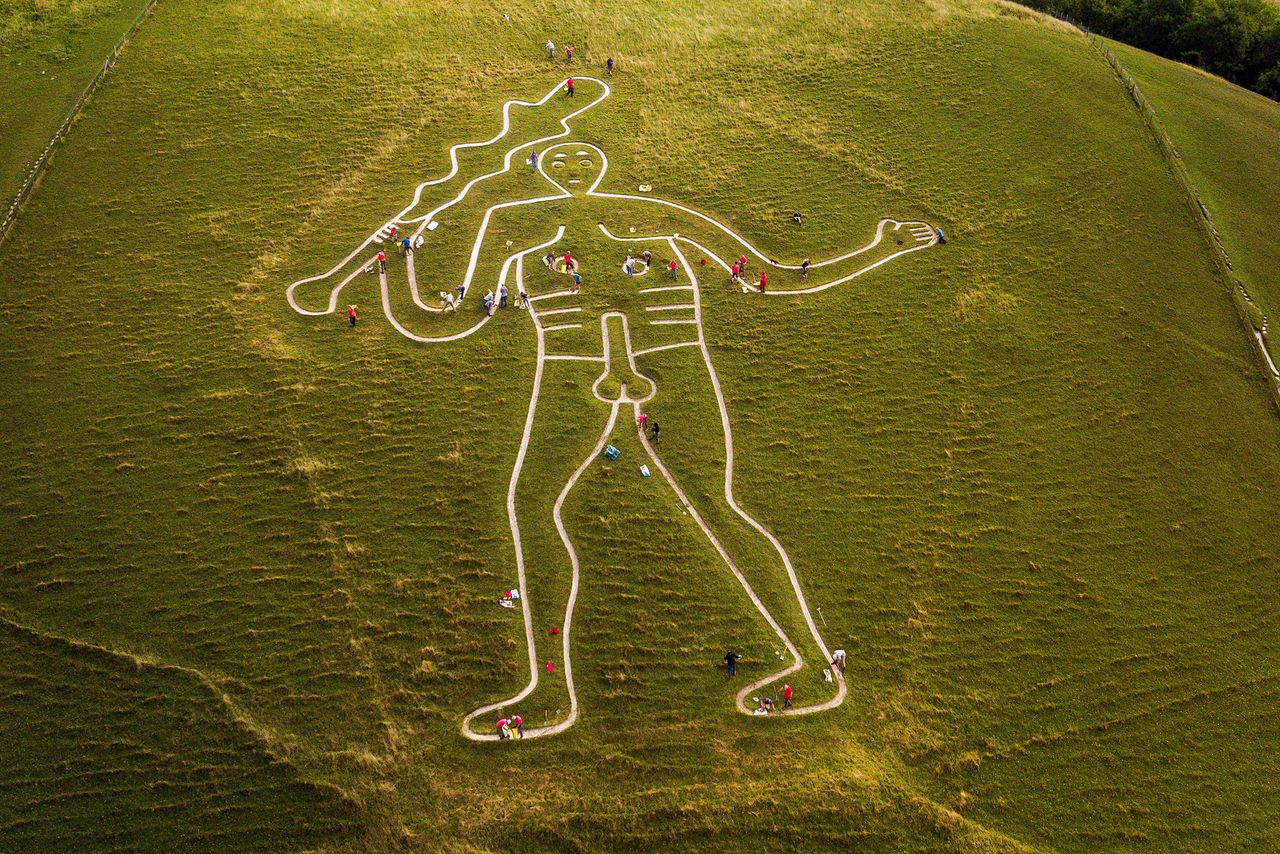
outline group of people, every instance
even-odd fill
[[[549,39],[546,45],[547,54],[549,60],[554,60],[556,55],[556,47],[553,40]],[[566,64],[573,64],[574,51],[572,46],[566,46],[564,53]],[[614,59],[610,56],[605,63],[606,72],[610,77],[614,69],[615,63]],[[572,95],[572,79],[569,82],[569,94]]]
[[[648,417],[647,413],[641,413],[637,419],[637,427],[641,433],[648,436],[650,442],[655,445],[659,442],[660,426],[656,421],[650,421]]]
[[[554,271],[558,260],[563,260],[564,266],[564,272],[570,276],[572,282],[570,290],[575,294],[580,291],[582,279],[580,274],[578,262],[573,257],[571,251],[565,251],[562,256],[558,250],[550,250],[542,260],[546,266]]]
[[[738,286],[747,287],[747,269],[748,261],[745,255],[740,255],[736,262],[732,263],[730,267],[730,284]],[[761,294],[766,293],[768,281],[767,271],[761,270],[758,279],[758,289]],[[805,258],[800,265],[801,279],[807,279],[809,274],[810,259]]]
[[[624,271],[628,277],[636,275],[635,270],[637,261],[642,261],[645,266],[646,271],[651,267],[652,257],[652,252],[646,249],[637,257],[628,253],[624,266]]]
[[[501,718],[497,721],[496,726],[498,737],[502,740],[523,738],[523,719],[518,713],[509,718]]]
[[[758,714],[768,714],[777,710],[776,697],[763,696],[752,698],[759,704],[753,713]],[[735,650],[729,649],[724,657],[727,678],[733,678],[736,674],[740,656]],[[837,648],[832,655],[831,666],[838,669],[843,675],[846,665],[846,650]],[[788,683],[782,686],[781,694],[783,701],[782,710],[791,708],[794,691],[793,687]]]

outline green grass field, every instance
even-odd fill
[[[1218,227],[1237,274],[1269,317],[1280,311],[1280,235],[1274,227],[1274,212],[1280,210],[1280,183],[1273,179],[1280,171],[1280,151],[1274,143],[1280,136],[1280,104],[1184,65],[1120,45],[1112,46],[1155,106],[1161,120],[1178,147],[1182,158]],[[1273,358],[1278,355],[1273,335],[1270,342]]]
[[[767,3],[538,1],[511,8],[442,2],[162,0],[66,142],[0,251],[5,320],[0,537],[0,718],[4,723],[0,850],[833,850],[1268,850],[1280,843],[1280,654],[1276,650],[1280,427],[1248,342],[1172,176],[1112,71],[1078,34],[1011,6],[984,2]],[[819,257],[865,243],[882,215],[937,223],[951,239],[823,293],[766,299],[718,284],[703,286],[706,338],[733,418],[737,499],[786,545],[829,642],[849,649],[848,700],[837,710],[800,718],[743,718],[718,662],[730,643],[743,651],[741,682],[777,669],[772,635],[663,480],[636,474],[644,452],[629,425],[614,431],[621,460],[588,468],[563,507],[583,568],[572,639],[581,719],[563,735],[521,743],[473,745],[458,734],[465,713],[517,691],[527,679],[522,622],[495,598],[516,582],[504,502],[532,389],[535,334],[519,311],[500,312],[479,334],[444,345],[413,344],[384,321],[374,276],[358,278],[342,295],[363,309],[354,333],[340,316],[301,318],[284,301],[287,284],[330,267],[448,165],[448,146],[492,137],[507,98],[539,99],[565,75],[542,48],[549,36],[593,70],[617,57],[612,96],[576,121],[574,136],[609,153],[604,190],[635,193],[637,185],[716,216],[778,258]],[[786,586],[772,551],[722,507],[724,451],[707,375],[673,350],[647,357],[664,459],[772,604],[784,611]],[[590,397],[592,366],[566,361],[549,367],[520,501],[545,510],[600,434],[608,407]],[[563,601],[568,571],[549,513],[534,509],[522,520],[534,603]],[[447,220],[417,262],[429,295],[458,281],[470,241]],[[1232,184],[1232,142],[1223,138],[1219,223],[1235,254],[1230,217],[1265,219],[1269,197]],[[588,296],[620,282],[621,251],[597,235],[580,246]],[[599,218],[558,204],[497,224],[499,241]],[[413,316],[401,292],[395,305],[418,332],[456,331],[468,317]],[[558,714],[555,685],[522,712],[534,723]],[[458,217],[501,201],[506,184],[478,190]],[[811,667],[793,679],[803,699],[828,691]],[[1204,115],[1239,116],[1234,100],[1206,93]]]
[[[0,208],[5,212],[38,157],[68,115],[88,83],[102,67],[113,46],[145,6],[145,0],[0,0]]]

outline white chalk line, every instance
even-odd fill
[[[672,238],[669,242],[674,253],[686,270],[694,287],[696,311],[698,323],[698,343],[717,400],[725,442],[726,455],[724,493],[726,501],[736,514],[768,540],[780,557],[790,580],[797,602],[809,628],[812,637],[824,657],[824,663],[830,661],[831,655],[814,621],[798,578],[788,554],[778,539],[743,509],[735,499],[732,486],[734,458],[733,436],[723,392],[707,348],[701,320],[701,301],[695,272]],[[822,703],[785,709],[784,714],[804,714],[822,711],[840,706],[847,693],[847,686],[839,669],[832,666],[831,670],[838,687],[836,696]],[[744,699],[760,687],[782,678],[803,667],[803,660],[792,644],[791,648],[796,660],[792,666],[776,674],[769,675],[746,686],[737,695],[737,706],[740,712],[749,713]],[[710,536],[710,530],[703,528]]]
[[[637,351],[635,355],[639,356],[667,350],[698,345],[698,341],[687,341],[657,346]]]
[[[694,309],[694,305],[690,304],[680,304],[676,305],[670,305],[648,306],[644,310],[652,312],[658,311],[679,310],[690,310]]]
[[[698,320],[690,318],[692,319],[657,319],[649,320],[649,325],[693,325],[698,324]]]
[[[638,293],[643,294],[676,291],[692,290],[692,285],[674,285],[672,286],[657,287],[638,290]]]
[[[531,303],[546,299],[549,299],[575,295],[573,291],[569,290],[564,290],[529,297]]]
[[[581,323],[567,323],[556,325],[544,327],[544,332],[549,332],[581,328],[584,325]]]
[[[574,78],[595,82],[603,88],[601,95],[581,108],[559,119],[561,132],[515,146],[506,152],[501,169],[474,178],[466,184],[458,194],[423,217],[411,220],[403,219],[418,203],[425,188],[450,181],[458,172],[457,149],[488,147],[503,138],[510,131],[510,108],[514,105],[534,107],[543,105],[561,89],[558,84],[536,103],[513,99],[503,103],[503,129],[485,142],[456,144],[450,148],[451,169],[446,176],[420,183],[415,191],[413,201],[388,222],[422,223],[410,239],[416,239],[437,214],[461,201],[478,182],[509,172],[514,154],[522,149],[536,146],[568,135],[572,132],[568,122],[607,98],[611,93],[610,87],[602,80],[590,77]],[[286,295],[292,308],[302,314],[313,316],[329,314],[335,312],[340,293],[355,275],[349,276],[331,291],[328,309],[319,312],[303,309],[294,298],[294,290],[301,285],[324,280],[336,274],[376,240],[379,231],[375,231],[357,248],[328,272],[296,281],[287,288]],[[570,196],[569,191],[561,187],[562,195],[499,204],[488,208],[474,247],[464,283],[469,289],[474,273],[480,244],[492,213],[496,209],[553,200]],[[412,287],[415,304],[429,312],[443,310],[422,303],[418,296],[415,277]],[[371,258],[357,267],[357,272],[375,259]],[[541,158],[537,166],[541,172]]]
[[[410,331],[397,321],[390,306],[390,296],[385,273],[380,271],[379,276],[384,314],[393,327],[403,335],[412,340],[425,343],[439,343],[456,340],[469,336],[490,321],[493,315],[487,314],[473,326],[461,332],[445,336],[420,336]],[[525,249],[508,257],[504,263],[501,276],[504,283],[508,269],[512,263],[518,261],[522,264],[523,256],[551,246],[562,238],[565,227],[560,225],[555,236],[543,243]]]
[[[592,386],[592,394],[599,400],[606,403],[644,403],[652,399],[656,391],[656,383],[638,369],[635,360],[635,353],[632,346],[628,315],[617,311],[610,311],[601,315],[601,328],[605,367]],[[626,385],[622,385],[619,398],[615,401],[600,394],[599,387],[611,372],[611,344],[608,328],[608,320],[615,317],[621,320],[628,364],[633,375],[649,383],[649,393],[642,398],[634,398],[629,395]]]
[[[544,332],[581,327],[581,323],[542,327],[534,311],[529,313],[538,335],[538,353],[533,392],[520,448],[508,490],[508,514],[515,544],[531,676],[525,689],[511,699],[479,708],[463,719],[463,734],[475,740],[497,740],[497,734],[475,733],[469,722],[481,714],[519,702],[537,686],[538,668],[514,497],[530,436],[540,390],[543,367],[547,360],[575,360],[605,362],[605,369],[592,391],[599,400],[598,385],[609,372],[608,317],[621,316],[632,372],[643,378],[634,363],[635,356],[688,346],[699,346],[717,398],[726,444],[725,498],[735,513],[769,541],[782,559],[803,616],[818,647],[829,659],[829,651],[818,632],[790,559],[779,541],[736,503],[732,490],[732,435],[723,394],[707,349],[701,321],[701,308],[695,274],[676,244],[679,240],[708,254],[728,272],[730,266],[706,246],[679,234],[624,238],[612,235],[602,223],[599,229],[614,240],[649,241],[666,238],[695,284],[643,289],[641,293],[692,289],[696,300],[693,306],[656,307],[648,310],[694,308],[693,320],[651,320],[650,325],[689,324],[698,326],[698,340],[657,346],[640,351],[632,350],[626,315],[611,311],[601,317],[604,357],[547,355]],[[503,130],[486,142],[458,144],[450,148],[451,170],[445,177],[419,183],[411,203],[328,273],[294,282],[285,292],[292,309],[311,317],[335,312],[341,290],[367,266],[363,263],[331,290],[328,307],[323,311],[304,310],[292,295],[298,286],[334,276],[394,222],[422,223],[412,237],[416,239],[440,212],[461,201],[478,182],[509,172],[515,152],[570,135],[569,121],[609,97],[611,90],[602,79],[583,77],[602,86],[604,92],[592,102],[560,119],[563,131],[509,149],[503,159],[503,168],[470,180],[456,196],[420,218],[403,218],[419,203],[424,188],[451,180],[458,172],[457,150],[491,145],[510,132],[510,107],[543,105],[560,90],[559,84],[537,102],[510,100],[503,105]],[[628,397],[624,388],[620,399],[612,402],[610,420],[592,455],[582,463],[561,492],[553,513],[574,569],[563,640],[566,676],[571,703],[570,717],[554,726],[526,729],[526,738],[561,732],[575,721],[578,713],[569,657],[569,625],[578,585],[578,559],[558,514],[570,489],[607,442],[622,402],[641,403]],[[896,233],[905,224],[916,243],[841,278],[805,289],[769,291],[767,295],[814,293],[848,281],[905,254],[937,244],[932,226],[922,222],[901,222],[886,218],[878,222],[875,238],[865,247],[809,265],[811,270],[844,261],[877,247],[890,224]],[[605,152],[588,143],[561,143],[581,145],[595,151],[601,157],[601,169],[586,195],[655,203],[683,211],[715,226],[761,261],[777,269],[798,270],[801,266],[774,262],[729,227],[689,207],[655,197],[596,192],[609,166]],[[557,195],[500,203],[487,208],[473,244],[463,288],[471,288],[485,234],[494,211],[572,197],[573,193],[546,174],[546,156],[537,163],[537,171],[561,192]],[[412,334],[392,316],[386,274],[379,272],[384,312],[396,331],[417,342],[442,342],[456,340],[474,333],[490,319],[488,315],[469,329],[449,336],[427,337]],[[752,690],[800,669],[804,661],[765,609],[766,620],[773,625],[797,660],[791,667],[745,687],[736,697],[739,711],[747,711],[743,700]],[[745,580],[713,534],[693,509],[648,442],[642,437],[649,454],[743,584]],[[560,241],[565,229],[562,225],[552,239],[507,257],[498,281],[504,285],[513,262],[523,292],[523,257]],[[842,675],[833,667],[838,684],[837,696],[825,703],[790,709],[785,713],[798,714],[836,707],[848,692]],[[416,279],[416,267],[411,253],[406,262],[414,304],[430,311],[442,311],[421,302]],[[531,302],[574,294],[568,290],[531,297]],[[746,584],[758,608],[764,607]],[[649,400],[657,388],[651,381]],[[568,313],[571,309],[544,313]]]
[[[928,241],[918,241],[910,247],[895,252],[852,273],[819,285],[800,289],[788,288],[768,290],[765,295],[770,296],[816,293],[852,280],[898,257],[936,244],[936,236],[932,236]],[[726,271],[730,271],[731,265],[706,246],[688,237],[677,234],[622,237],[612,234],[602,222],[598,227],[605,235],[616,241],[646,242],[658,239],[681,241],[697,248],[710,257]],[[888,218],[878,221],[875,239],[867,245],[841,257],[809,265],[811,269],[851,258],[876,247],[883,239],[885,230],[891,223],[895,232],[906,223]],[[772,267],[785,270],[801,270],[800,265],[787,265],[774,262],[757,251],[743,238],[722,224],[691,209],[685,209],[714,224]],[[649,197],[631,196],[616,196],[620,198],[645,199]],[[747,287],[758,292],[758,285],[743,283]],[[674,203],[663,202],[673,207],[684,208]],[[610,196],[610,194],[594,194],[602,196]]]
[[[568,308],[555,309],[537,312],[539,317],[545,317],[562,314],[579,312],[583,311],[581,307],[570,307]]]

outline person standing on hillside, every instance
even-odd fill
[[[740,275],[745,276],[747,269],[747,260],[745,255],[741,255],[738,260],[738,264]]]
[[[501,283],[499,286],[498,296],[499,294],[499,307],[504,309],[509,307],[509,292],[505,283]]]
[[[612,76],[613,71],[614,67],[614,59],[610,57],[606,62],[606,68],[608,76]]]
[[[354,303],[347,306],[347,314],[350,328],[355,328],[357,321],[357,307]]]
[[[566,97],[573,97],[575,85],[574,84],[574,79],[571,77],[566,80]]]
[[[669,270],[672,281],[678,281],[678,265],[677,260],[673,259],[669,265]]]
[[[575,294],[579,292],[582,279],[580,274],[575,267],[571,275],[573,283],[570,291]]]
[[[807,279],[810,264],[810,260],[806,257],[802,262],[801,267],[801,271],[802,279]]]
[[[792,702],[793,690],[791,684],[784,684],[783,689],[784,709],[791,708]]]
[[[759,286],[761,295],[766,292],[767,280],[767,273],[763,270],[760,275]]]
[[[402,241],[402,250],[401,254],[407,257],[412,251],[412,240],[410,236],[406,235]]]
[[[377,254],[377,260],[379,267],[379,273],[386,273],[387,268],[385,252],[379,251]]]
[[[538,158],[539,156],[537,150],[532,150],[530,156],[530,163],[532,172],[536,172],[538,165]]]
[[[730,649],[726,654],[724,658],[726,665],[727,678],[733,678],[736,674],[739,655],[734,650]]]
[[[658,443],[660,426],[655,420],[652,425],[651,440],[652,444],[656,445]]]
[[[553,41],[549,39],[546,45],[549,60],[553,60],[555,56],[555,46]]]
[[[573,62],[573,49],[571,45],[566,48],[566,60],[569,65]]]

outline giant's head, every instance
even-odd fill
[[[540,156],[539,171],[564,191],[574,195],[584,195],[598,186],[607,168],[607,161],[602,151],[594,145],[577,142],[557,144],[543,151]]]

